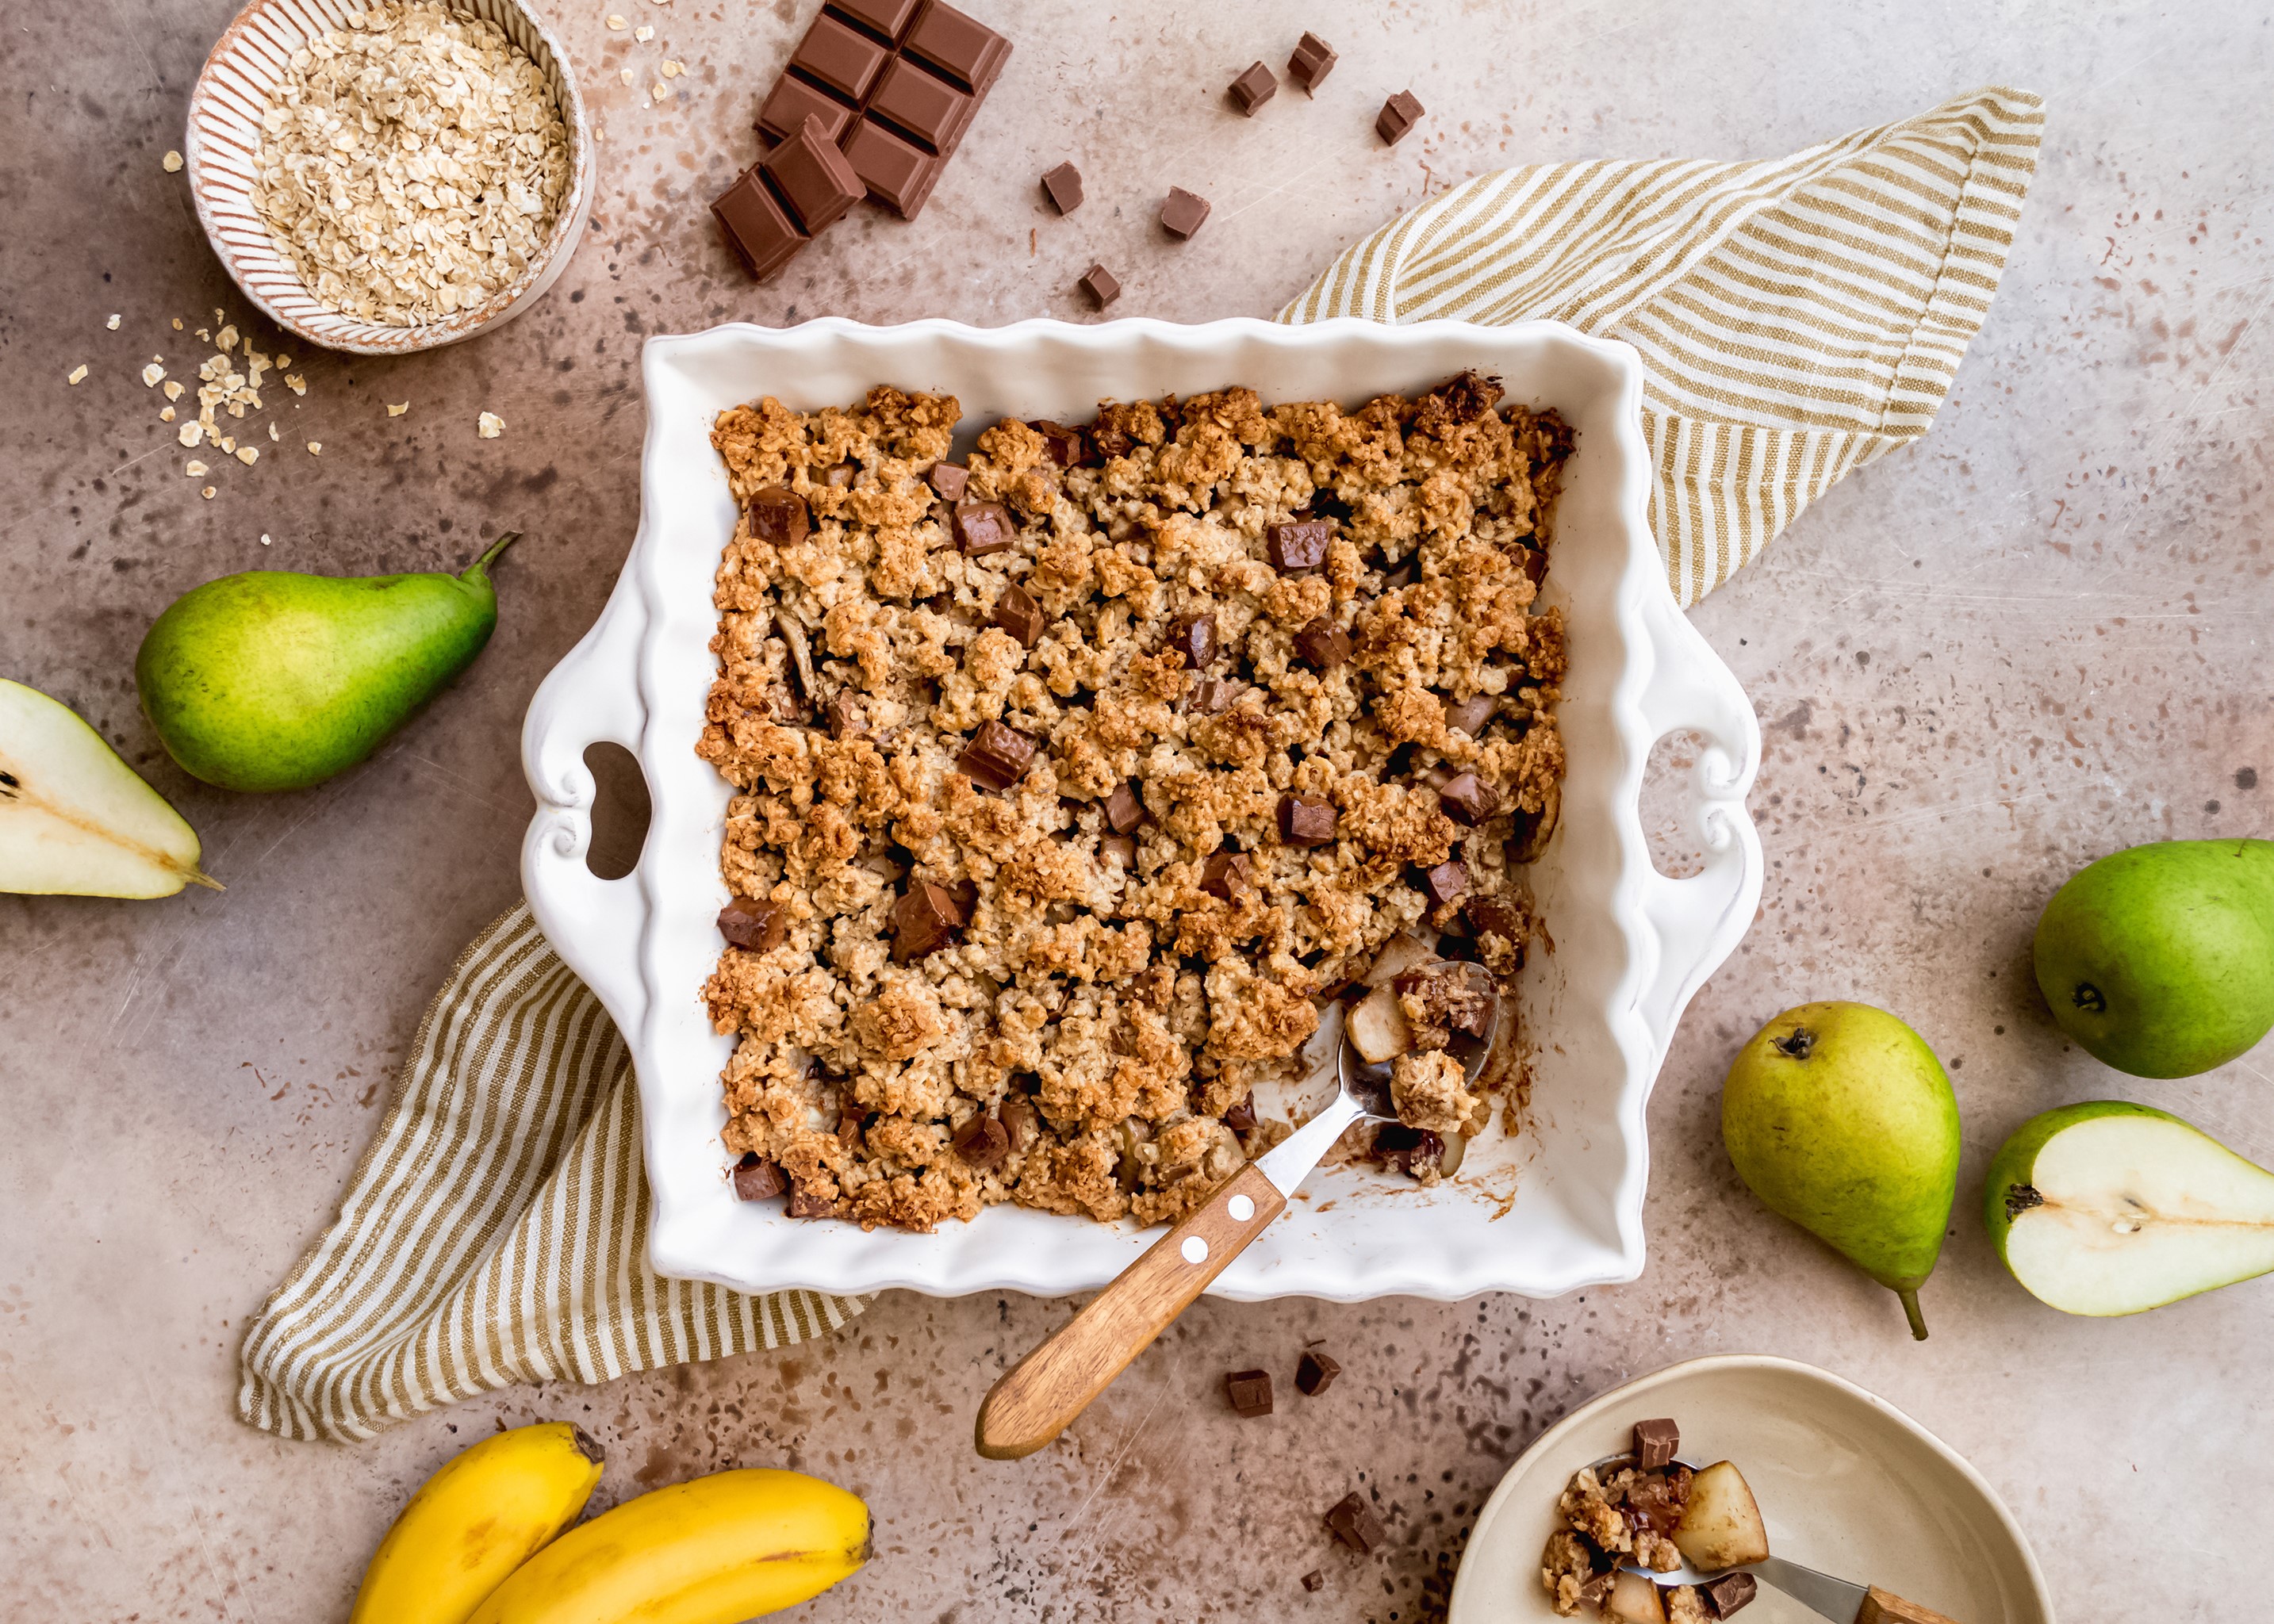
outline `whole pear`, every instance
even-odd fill
[[[1954,1197],[1961,1143],[1959,1110],[1946,1072],[1926,1044],[1907,1024],[1878,1008],[1850,1002],[1821,1002],[1790,1009],[1765,1025],[1739,1052],[1725,1081],[1721,1116],[1726,1147],[1742,1178],[1768,1207],[1823,1238],[1901,1298],[1915,1338],[1927,1335],[1916,1294],[1936,1265]]]
[[[484,648],[496,625],[498,604],[486,568],[518,536],[508,532],[462,574],[426,573],[353,578],[259,570],[222,577],[185,593],[160,616],[142,642],[135,668],[142,704],[167,748],[186,771],[212,785],[243,792],[289,790],[314,786],[365,758],[419,707],[466,668]]]
[[[2218,1066],[2252,1049],[2274,1025],[2274,841],[2240,839],[2158,842],[2116,852],[2079,871],[2056,893],[2041,917],[2033,943],[2036,977],[2060,1029],[2105,1064],[2135,1076],[2163,1079],[2189,1076]]]

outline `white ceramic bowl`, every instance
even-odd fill
[[[2042,1573],[2017,1523],[1994,1491],[1964,1459],[1886,1401],[1808,1364],[1758,1356],[1721,1356],[1675,1365],[1600,1396],[1547,1431],[1520,1456],[1481,1509],[1455,1583],[1447,1624],[1558,1624],[1540,1580],[1540,1554],[1555,1526],[1556,1495],[1577,1469],[1629,1448],[1635,1420],[1670,1416],[1680,1425],[1684,1461],[1734,1461],[1756,1494],[1774,1554],[1858,1583],[1873,1584],[1966,1624],[2052,1624],[2053,1610]],[[1745,1624],[1822,1624],[1818,1615],[1765,1585],[1743,1614]]]
[[[252,162],[267,94],[286,70],[291,55],[313,32],[343,26],[346,0],[251,0],[215,41],[192,94],[184,154],[195,208],[215,253],[245,295],[275,323],[307,341],[331,349],[367,355],[405,355],[460,342],[509,320],[533,304],[564,269],[589,219],[595,191],[591,124],[565,49],[531,9],[513,0],[449,0],[453,9],[492,22],[533,60],[553,90],[571,143],[569,191],[547,239],[516,282],[486,302],[440,321],[408,327],[368,323],[343,316],[316,299],[252,206]]]
[[[650,1258],[658,1272],[758,1292],[793,1285],[851,1292],[899,1286],[945,1296],[1000,1288],[1058,1295],[1101,1286],[1143,1249],[1139,1230],[1004,1206],[925,1236],[792,1219],[733,1197],[719,1135],[726,1119],[719,1078],[733,1043],[712,1032],[698,994],[721,949],[714,916],[727,897],[717,862],[729,787],[695,752],[715,664],[712,579],[737,512],[707,432],[719,410],[769,393],[802,410],[855,401],[877,382],[957,395],[968,433],[1005,414],[1086,419],[1097,402],[1251,384],[1269,401],[1363,400],[1429,387],[1467,367],[1499,375],[1516,401],[1557,408],[1578,432],[1562,495],[1546,597],[1569,614],[1570,670],[1560,716],[1569,758],[1560,825],[1532,878],[1553,950],[1535,952],[1518,990],[1522,1019],[1537,1052],[1528,1127],[1517,1137],[1495,1129],[1470,1145],[1459,1177],[1430,1191],[1353,1168],[1321,1174],[1211,1288],[1237,1299],[1301,1294],[1350,1301],[1397,1292],[1451,1299],[1495,1289],[1542,1296],[1635,1276],[1643,1268],[1644,1104],[1682,1007],[1751,923],[1762,882],[1758,841],[1742,803],[1759,759],[1758,726],[1742,688],[1675,606],[1645,520],[1648,464],[1640,431],[1641,364],[1631,349],[1545,322],[1494,328],[1445,321],[1396,327],[1349,319],[1296,327],[1242,319],[1186,327],[1140,320],[1084,327],[1040,320],[984,330],[937,320],[882,328],[825,319],[785,330],[740,325],[648,342],[643,360],[648,412],[640,530],[602,618],[538,689],[523,728],[524,768],[540,806],[523,845],[523,884],[539,925],[618,1020],[637,1067],[653,1213]],[[1691,813],[1708,854],[1701,875],[1677,883],[1652,868],[1637,802],[1653,741],[1684,727],[1704,733]],[[652,799],[652,819],[639,866],[624,879],[601,882],[585,867],[593,783],[582,753],[606,739],[637,756]]]

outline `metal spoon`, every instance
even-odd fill
[[[975,1431],[978,1453],[991,1459],[1019,1459],[1051,1441],[1283,1211],[1299,1186],[1351,1124],[1362,1120],[1395,1123],[1387,1067],[1367,1064],[1337,1035],[1337,1097],[1284,1141],[1240,1170],[1107,1286],[1066,1324],[1037,1346],[994,1384],[980,1408]],[[1473,1083],[1491,1051],[1504,1001],[1495,1000],[1487,1032],[1465,1058],[1465,1075]]]

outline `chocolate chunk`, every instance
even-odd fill
[[[1040,1121],[1037,1109],[1029,1096],[1015,1091],[1005,1095],[998,1108],[998,1117],[1003,1125],[1010,1150],[1021,1153],[1032,1147],[1039,1137]]]
[[[1725,1575],[1698,1588],[1701,1597],[1716,1619],[1727,1619],[1756,1599],[1758,1588],[1757,1579],[1750,1573],[1738,1572]]]
[[[977,886],[970,879],[959,880],[949,887],[949,892],[960,915],[960,922],[967,922],[974,916],[978,898]]]
[[[885,122],[936,154],[956,147],[976,106],[975,98],[906,59],[895,58],[885,68],[868,102],[868,117]]]
[[[959,500],[953,508],[953,531],[957,546],[967,556],[975,557],[1008,550],[1016,543],[1016,527],[1006,508],[1000,502]]]
[[[917,11],[922,0],[829,0],[830,8],[847,19],[889,41],[900,35]]]
[[[1316,1592],[1322,1589],[1324,1583],[1324,1575],[1321,1570],[1313,1569],[1301,1576],[1300,1583],[1304,1590],[1308,1592]]]
[[[811,1219],[836,1217],[839,1213],[839,1205],[835,1201],[808,1191],[803,1185],[793,1185],[785,1210],[787,1215],[793,1218]]]
[[[821,120],[829,140],[834,142],[841,137],[853,117],[852,111],[831,95],[797,78],[786,75],[778,81],[762,105],[754,127],[774,140],[789,140],[802,130],[809,117]]]
[[[1026,775],[1036,751],[1035,742],[1026,734],[998,721],[984,722],[957,760],[957,769],[984,786],[998,791],[1005,790]]]
[[[1284,793],[1277,805],[1277,823],[1284,843],[1305,849],[1329,845],[1335,840],[1337,812],[1333,801],[1325,799]]]
[[[1497,936],[1513,944],[1522,943],[1526,933],[1521,916],[1505,902],[1493,896],[1472,896],[1463,904],[1463,912],[1478,937]]]
[[[1500,795],[1472,771],[1464,771],[1443,785],[1439,793],[1440,806],[1447,816],[1463,826],[1474,828],[1487,822],[1500,807]]]
[[[1618,1570],[1615,1568],[1593,1575],[1578,1587],[1578,1599],[1583,1603],[1600,1608],[1615,1588]]]
[[[1548,568],[1547,556],[1544,549],[1537,545],[1528,544],[1524,546],[1521,562],[1524,574],[1537,587],[1543,583]]]
[[[1200,887],[1203,892],[1226,901],[1232,900],[1235,890],[1245,891],[1254,888],[1249,862],[1246,853],[1219,848],[1204,861]]]
[[[1243,685],[1233,680],[1224,678],[1208,678],[1194,685],[1189,704],[1190,710],[1198,714],[1216,714],[1229,709],[1244,690]]]
[[[1036,432],[1043,439],[1045,454],[1052,463],[1060,468],[1077,467],[1084,459],[1085,453],[1083,431],[1045,419],[1029,421],[1027,425]]]
[[[1307,1349],[1300,1355],[1295,1384],[1305,1395],[1315,1397],[1323,1393],[1341,1372],[1342,1369],[1337,1361],[1323,1352]]]
[[[967,489],[969,476],[968,468],[949,462],[936,462],[926,476],[932,488],[940,498],[951,503],[961,501]]]
[[[878,123],[865,118],[855,124],[841,143],[843,154],[869,196],[905,219],[914,219],[923,207],[945,166],[945,160]]]
[[[1117,834],[1129,835],[1145,822],[1149,815],[1144,802],[1132,783],[1124,782],[1114,788],[1105,799],[1103,809],[1106,821]]]
[[[1090,425],[1088,432],[1091,443],[1101,461],[1127,455],[1134,447],[1136,441],[1128,432],[1101,417]]]
[[[762,161],[761,169],[809,236],[817,235],[849,210],[864,194],[863,184],[819,117],[809,117],[797,133],[779,146]]]
[[[1252,117],[1257,109],[1276,94],[1277,85],[1276,78],[1263,62],[1259,59],[1240,73],[1229,86],[1228,94],[1234,103],[1244,115]]]
[[[1676,1422],[1669,1417],[1638,1421],[1633,1426],[1633,1450],[1638,1469],[1646,1471],[1659,1470],[1672,1463],[1679,1451],[1679,1429]]]
[[[1084,199],[1081,176],[1071,161],[1062,162],[1043,176],[1041,184],[1060,216],[1069,214],[1081,206]]]
[[[889,49],[825,11],[815,21],[790,58],[789,71],[834,92],[847,101],[859,102],[875,83],[892,55]]]
[[[1384,590],[1396,590],[1412,585],[1418,574],[1418,558],[1409,556],[1384,575]]]
[[[1211,613],[1181,616],[1172,622],[1169,645],[1182,651],[1187,669],[1204,669],[1216,660],[1217,650],[1216,616]]]
[[[730,944],[746,950],[764,952],[781,944],[786,937],[787,909],[772,902],[736,897],[722,908],[716,920],[719,930]]]
[[[1329,44],[1314,34],[1305,32],[1287,64],[1289,77],[1309,94],[1314,94],[1318,85],[1330,73],[1337,60],[1337,54]]]
[[[1338,1541],[1360,1555],[1369,1553],[1384,1541],[1387,1533],[1372,1508],[1355,1491],[1340,1500],[1325,1514],[1325,1525]]]
[[[1079,285],[1100,310],[1115,302],[1122,289],[1117,278],[1101,264],[1093,264],[1080,280]],[[1125,455],[1127,448],[1126,443],[1121,450],[1108,455]]]
[[[778,273],[810,240],[770,189],[756,165],[742,176],[712,204],[712,212],[728,244],[755,279],[764,281]]]
[[[1425,109],[1410,91],[1400,91],[1386,101],[1376,120],[1377,133],[1385,143],[1394,146],[1406,135],[1423,116]]]
[[[1464,700],[1446,699],[1443,703],[1444,718],[1448,727],[1459,729],[1474,738],[1481,736],[1483,729],[1497,708],[1497,701],[1490,695],[1476,695]]]
[[[1101,838],[1099,852],[1101,861],[1118,863],[1126,871],[1135,867],[1136,846],[1133,838],[1126,836],[1108,836]]]
[[[895,903],[892,912],[895,935],[892,952],[894,963],[904,964],[916,961],[948,944],[955,930],[966,922],[966,915],[945,888],[929,881],[911,881],[907,890]]]
[[[787,1187],[787,1181],[779,1166],[752,1153],[744,1154],[733,1171],[733,1184],[737,1199],[745,1201],[764,1199],[781,1194]]]
[[[1437,1133],[1392,1122],[1377,1130],[1372,1150],[1387,1169],[1404,1171],[1410,1177],[1419,1177],[1424,1171],[1442,1167],[1444,1143]]]
[[[793,545],[802,541],[809,531],[809,513],[804,499],[785,487],[777,485],[762,488],[751,497],[748,509],[750,533],[756,539],[778,545]]]
[[[1040,638],[1046,619],[1040,605],[1024,588],[1015,583],[1005,588],[997,599],[992,616],[993,624],[1018,640],[1023,647],[1031,650]]]
[[[1255,1128],[1258,1120],[1255,1109],[1253,1090],[1223,1111],[1221,1119],[1225,1126],[1236,1132],[1246,1132]]]
[[[1325,563],[1333,530],[1330,523],[1316,519],[1272,524],[1267,527],[1267,556],[1275,568],[1285,574],[1318,568]]]
[[[1353,642],[1350,635],[1323,615],[1306,623],[1297,634],[1293,641],[1294,650],[1298,658],[1319,671],[1330,670],[1344,663],[1352,652]]]
[[[979,95],[993,85],[1012,49],[1008,40],[941,0],[930,0],[903,42],[903,50]]]
[[[1180,188],[1171,188],[1162,207],[1160,217],[1162,225],[1174,236],[1187,240],[1199,229],[1209,213],[1210,206],[1208,200]]]
[[[1007,1130],[994,1116],[983,1111],[975,1114],[953,1135],[952,1143],[959,1156],[968,1165],[982,1169],[996,1166],[1009,1154],[1010,1143]]]
[[[1456,857],[1426,870],[1422,876],[1421,888],[1434,904],[1442,906],[1460,897],[1467,889],[1468,875],[1465,863]]]
[[[835,1137],[847,1147],[859,1149],[863,1142],[863,1124],[860,1112],[848,1109],[842,1111],[835,1131]]]
[[[830,700],[825,710],[825,727],[832,738],[840,741],[866,733],[870,727],[857,703],[849,695],[840,694]]]
[[[1233,1410],[1244,1418],[1272,1414],[1272,1385],[1268,1372],[1257,1369],[1227,1373],[1224,1379],[1227,1396]]]
[[[857,482],[863,470],[857,462],[847,461],[833,465],[825,470],[823,478],[827,488],[838,491],[851,489]]]

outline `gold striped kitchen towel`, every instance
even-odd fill
[[[1634,345],[1646,365],[1644,425],[1654,467],[1651,516],[1677,601],[1691,605],[1750,560],[1808,504],[1849,471],[1926,433],[1996,290],[2040,149],[2043,102],[2028,91],[1989,86],[1900,122],[1857,132],[1782,159],[1754,162],[1611,161],[1514,168],[1469,180],[1397,219],[1351,248],[1280,316],[1290,322],[1352,315],[1393,322],[1445,317],[1495,324],[1547,318]]]
[[[1656,465],[1652,516],[1677,599],[1688,605],[1728,577],[1841,475],[1926,431],[1997,286],[2039,147],[2042,104],[2029,93],[1994,87],[1775,162],[1598,162],[1509,169],[1463,184],[1391,222],[1346,252],[1281,319],[1457,317],[1491,323],[1547,316],[1635,344],[1648,366],[1644,422]],[[516,1382],[606,1380],[634,1370],[794,1342],[840,1325],[867,1301],[794,1290],[756,1298],[653,1275],[644,1260],[648,1208],[635,1087],[622,1041],[595,998],[550,951],[523,906],[497,921],[468,948],[425,1015],[395,1095],[329,1227],[267,1301],[244,1342],[239,1413],[250,1424],[292,1438],[357,1439],[436,1406]]]
[[[239,1417],[254,1426],[293,1439],[358,1440],[433,1408],[511,1384],[560,1380],[596,1383],[629,1372],[795,1342],[841,1325],[868,1301],[792,1289],[756,1297],[653,1274],[645,1260],[649,1202],[641,1155],[637,1097],[624,1042],[596,997],[552,951],[524,903],[495,921],[465,949],[424,1017],[392,1102],[345,1192],[338,1215],[252,1320],[242,1347]]]

